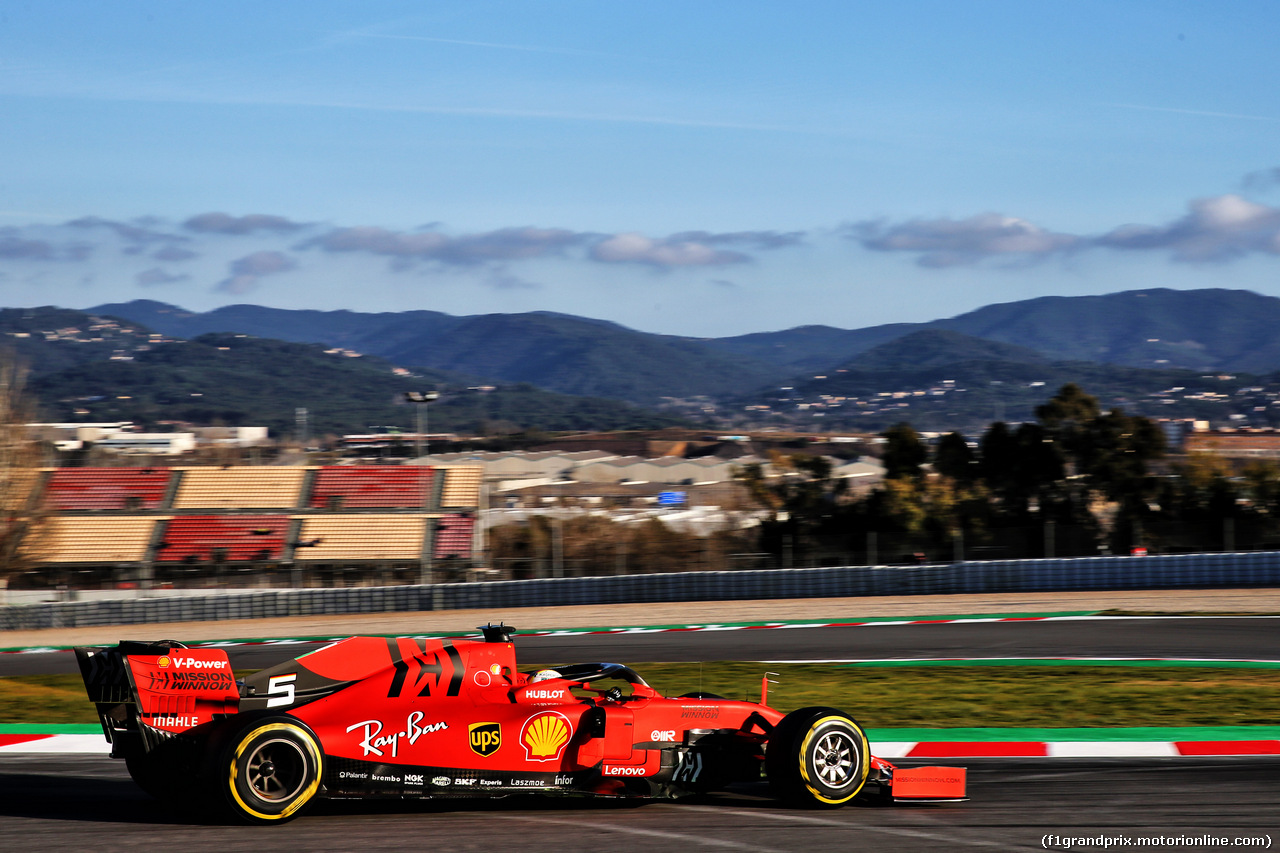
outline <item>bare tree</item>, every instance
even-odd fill
[[[39,478],[40,449],[38,440],[31,436],[28,425],[34,418],[34,409],[26,389],[27,370],[20,364],[12,351],[0,352],[0,581],[6,583],[13,574],[28,567],[38,555],[46,532],[45,515],[33,502],[33,492]]]

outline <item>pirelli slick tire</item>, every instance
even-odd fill
[[[837,808],[851,801],[863,788],[869,773],[869,751],[866,735],[858,723],[846,714],[834,708],[810,707],[791,712],[776,725],[767,743],[765,769],[771,788],[778,797],[794,805],[813,808]]]
[[[214,769],[213,783],[232,818],[240,822],[259,824],[281,823],[297,816],[317,794],[323,770],[322,752],[314,735],[297,720],[286,717],[260,717],[229,733]]]
[[[174,785],[175,781],[165,762],[157,756],[139,752],[126,756],[126,766],[132,779],[142,790],[155,799],[166,803],[177,799]]]

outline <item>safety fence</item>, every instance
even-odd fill
[[[621,603],[1054,591],[1280,586],[1280,551],[1143,556],[1108,556],[1084,558],[969,562],[907,566],[855,566],[823,568],[703,572],[330,589],[231,590],[204,595],[14,605],[0,608],[0,630],[391,612],[472,609],[497,611],[521,607]]]

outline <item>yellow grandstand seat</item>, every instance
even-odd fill
[[[472,508],[480,506],[480,494],[484,471],[483,465],[441,467],[436,469],[445,479],[439,505],[443,508]]]
[[[225,468],[186,468],[173,505],[173,509],[291,509],[299,506],[303,484],[308,467],[237,466]]]
[[[165,516],[80,517],[54,516],[30,534],[32,558],[40,563],[108,563],[140,562],[145,558],[155,525],[169,518]]]
[[[378,561],[416,561],[422,558],[428,516],[415,514],[354,514],[352,515],[304,516],[294,557],[299,562]]]

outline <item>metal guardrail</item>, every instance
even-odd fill
[[[219,594],[15,605],[0,608],[0,631],[6,630],[390,612],[467,609],[502,610],[518,607],[716,600],[1138,589],[1280,586],[1280,551],[969,562],[912,566],[867,566],[682,573],[328,589],[237,590]]]

